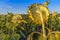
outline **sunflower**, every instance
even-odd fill
[[[33,5],[29,6],[28,10],[29,18],[34,22],[37,24],[40,24],[41,26],[42,22],[41,17],[41,15],[44,20],[44,22],[47,22],[48,21],[48,17],[50,13],[47,7],[44,6],[40,4],[31,4]]]

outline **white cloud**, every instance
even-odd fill
[[[4,7],[4,5],[0,7],[0,13],[8,13],[6,12],[18,13],[20,12],[20,10],[16,8],[11,7],[13,6],[5,5]]]
[[[3,0],[1,1],[0,2],[0,14],[6,14],[8,12],[17,13],[21,12],[20,11],[19,7],[18,9],[13,7],[13,6],[7,4],[6,2],[10,0],[5,0],[7,1]],[[5,2],[4,3],[4,1],[5,1]]]
[[[10,6],[7,2],[10,0],[0,0],[0,14],[6,14],[7,12],[18,13],[25,13],[25,12],[21,10],[24,8],[15,7],[11,5]]]

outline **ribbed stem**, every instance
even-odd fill
[[[43,40],[46,40],[45,30],[43,18],[41,11],[40,14],[42,25],[42,30],[43,36]]]

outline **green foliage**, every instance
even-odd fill
[[[10,35],[10,39],[8,40],[19,40],[20,39],[20,35],[18,34],[12,34],[14,35]]]
[[[41,28],[40,25],[35,24],[31,19],[29,19],[28,15],[26,15],[26,17],[25,16],[23,16],[23,19],[28,22],[27,23],[21,22],[21,23],[14,23],[12,22],[12,18],[15,15],[11,13],[8,13],[7,15],[0,15],[0,40],[18,40],[21,39],[21,37],[25,38],[25,39],[23,39],[23,40],[27,39],[27,38],[32,32],[41,32],[39,30]],[[49,16],[48,22],[44,24],[46,24],[46,27],[52,31],[55,31],[56,30],[56,31],[60,31],[60,20],[58,19],[58,15],[57,14],[55,15],[52,14]],[[55,39],[55,35],[54,35],[53,34],[49,36],[49,39],[48,40],[57,40]],[[38,38],[39,40],[43,40],[43,36],[42,35],[41,36],[39,36],[39,38]],[[18,20],[16,20],[17,22]],[[38,28],[36,29],[36,28]],[[37,30],[37,29],[39,29]],[[39,27],[38,27],[39,26]],[[42,31],[42,30],[41,31]]]
[[[9,40],[10,36],[8,35],[3,35],[2,38],[2,40]]]
[[[49,16],[48,25],[49,28],[53,31],[55,31],[60,30],[60,26],[59,28],[60,24],[59,20],[58,17],[57,13],[54,17],[54,14],[53,14]]]

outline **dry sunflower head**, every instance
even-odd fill
[[[26,23],[25,19],[24,21],[21,15],[19,14],[15,14],[12,18],[12,22],[14,23],[18,23],[25,22]]]
[[[49,12],[48,8],[40,4],[33,4],[29,7],[28,12],[29,16],[33,22],[35,22],[37,24],[42,24],[41,17],[41,15],[44,20],[44,22],[47,22],[48,18],[50,12]]]

